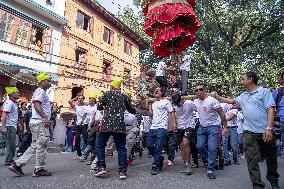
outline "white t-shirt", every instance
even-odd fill
[[[236,109],[232,109],[228,111],[227,111],[225,115],[226,115],[226,119],[227,118],[233,114],[234,115],[236,116],[231,120],[227,122],[228,126],[228,127],[237,126],[237,118],[238,110]]]
[[[124,118],[124,123],[127,125],[133,126],[137,124],[137,119],[135,115],[130,113],[127,111],[125,111]]]
[[[156,69],[156,76],[165,76],[165,72],[164,68],[166,67],[166,63],[162,61],[160,61]]]
[[[90,124],[93,118],[93,116],[95,116],[95,120],[97,121],[101,121],[103,118],[103,117],[102,113],[98,110],[97,109],[97,105],[91,106],[92,105],[87,105],[86,108],[86,112],[87,114],[85,119],[84,124]]]
[[[182,62],[183,62],[180,67],[180,70],[189,72],[190,70],[191,60],[191,56],[189,55],[185,55],[184,57],[183,55]]]
[[[237,130],[238,134],[244,133],[243,132],[243,124],[244,116],[242,112],[238,111],[237,118],[237,123],[238,129]]]
[[[214,98],[210,96],[209,96],[204,99],[205,100],[196,99],[195,98],[194,103],[196,107],[199,114],[199,119],[201,126],[206,127],[210,125],[221,125],[221,121],[218,114],[215,110],[221,107],[219,101]]]
[[[86,112],[87,114],[84,122],[88,124],[90,124],[94,115],[95,115],[97,111],[97,107],[96,105],[92,106],[91,105],[87,105],[86,108]]]
[[[3,112],[7,113],[6,125],[7,127],[12,126],[16,128],[17,128],[18,114],[18,109],[17,104],[10,100],[8,100],[4,103],[3,108]]]
[[[152,104],[153,116],[152,124],[150,128],[151,129],[156,129],[160,128],[167,129],[168,125],[168,114],[171,112],[173,112],[173,107],[170,101],[166,99],[162,99],[159,101],[157,101]]]
[[[194,111],[196,111],[196,108],[193,102],[187,99],[181,107],[175,106],[174,105],[174,109],[178,118],[178,129],[184,129],[191,128],[195,128]]]
[[[32,116],[30,122],[31,123],[41,123],[43,122],[43,118],[37,113],[34,107],[34,103],[37,102],[39,102],[40,103],[44,113],[50,121],[51,113],[51,103],[47,94],[42,88],[37,88],[33,94],[32,99],[33,104],[32,105]]]
[[[76,123],[78,125],[80,124],[85,113],[87,113],[88,108],[89,107],[85,105],[79,106],[80,105],[75,105],[75,109],[77,118]],[[83,122],[83,124],[88,124],[87,120],[86,118]]]

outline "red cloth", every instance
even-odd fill
[[[146,15],[147,19],[147,20],[144,25],[144,27],[145,33],[151,37],[153,36],[154,31],[164,26],[164,25],[173,24],[176,22],[181,22],[185,24],[189,25],[192,27],[192,31],[196,31],[200,28],[200,23],[191,7],[182,3],[179,3],[175,4],[165,4],[159,7],[150,10],[150,12]]]
[[[144,7],[144,13],[147,19],[144,25],[144,30],[146,34],[150,36],[153,40],[151,44],[154,50],[154,54],[157,56],[169,56],[172,52],[170,51],[174,49],[174,53],[179,53],[185,49],[190,45],[194,43],[195,37],[195,33],[200,27],[200,23],[197,17],[192,8],[196,6],[195,0],[186,0],[190,5],[182,2],[170,3],[165,3],[150,10],[148,10],[150,4],[159,1],[163,2],[163,0],[149,0]]]

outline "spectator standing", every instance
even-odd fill
[[[260,154],[260,150],[265,154],[267,169],[267,173],[266,177],[270,183],[273,189],[279,189],[278,181],[279,175],[277,171],[278,165],[277,160],[276,147],[276,143],[275,138],[273,135],[273,130],[274,112],[275,102],[270,91],[258,85],[259,78],[255,72],[247,72],[241,76],[241,84],[247,89],[241,95],[234,99],[225,98],[220,96],[216,94],[216,98],[227,103],[240,105],[240,106],[244,113],[244,122],[243,126],[244,132],[244,138],[245,152],[247,159],[248,169],[251,181],[254,189],[265,189],[265,183],[261,179],[261,174],[259,166]]]
[[[8,94],[9,98],[4,104],[3,109],[1,120],[2,126],[2,132],[4,135],[6,139],[6,154],[5,165],[8,166],[12,165],[14,161],[15,154],[16,148],[16,137],[18,118],[18,107],[16,103],[19,98],[19,92],[17,88],[15,87],[6,87],[6,93]]]
[[[187,95],[188,91],[188,81],[190,69],[191,63],[191,57],[187,52],[186,50],[185,50],[181,52],[182,57],[180,63],[181,80],[181,93],[182,97],[183,95]]]

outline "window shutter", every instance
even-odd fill
[[[104,28],[103,40],[106,42],[108,42],[108,33],[106,28],[104,26]]]
[[[48,54],[50,53],[52,40],[52,29],[50,28],[48,28],[44,30],[43,46],[43,51]]]
[[[89,27],[90,32],[92,35],[93,37],[94,35],[94,17],[91,17],[89,23],[90,24]]]

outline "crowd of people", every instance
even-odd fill
[[[166,66],[164,58],[160,62],[156,71],[156,81],[150,72],[141,85],[148,87],[147,92],[137,90],[139,99],[132,99],[133,91],[129,90],[124,93],[121,88],[122,80],[114,79],[111,84],[111,89],[101,94],[91,94],[88,105],[84,103],[85,99],[84,94],[78,94],[76,98],[69,100],[70,107],[74,109],[77,117],[66,122],[66,146],[65,151],[76,151],[77,155],[74,159],[83,162],[87,161],[90,166],[90,170],[97,177],[104,177],[107,173],[106,157],[112,155],[116,149],[118,157],[118,170],[120,179],[126,179],[128,166],[133,165],[136,151],[141,155],[143,150],[147,149],[149,157],[153,158],[152,166],[150,170],[150,175],[158,175],[163,168],[166,152],[167,160],[166,166],[169,168],[175,165],[176,154],[180,151],[184,164],[181,173],[188,175],[194,174],[194,170],[203,164],[207,169],[207,175],[209,179],[217,179],[214,172],[232,164],[239,165],[239,158],[247,159],[248,169],[253,188],[257,189],[266,187],[261,178],[259,163],[265,159],[267,167],[267,178],[273,189],[279,188],[278,180],[277,147],[274,129],[275,112],[279,112],[281,133],[283,143],[283,112],[284,108],[282,99],[283,93],[283,88],[277,89],[272,93],[267,89],[258,85],[258,75],[253,72],[247,72],[241,76],[241,83],[246,90],[240,95],[234,98],[225,98],[220,92],[206,93],[206,86],[200,82],[194,87],[195,95],[188,95],[188,87],[187,82],[190,69],[190,56],[184,51],[179,61],[181,74],[181,84],[180,92],[176,91],[166,98],[167,85],[165,72],[175,70],[176,68]],[[6,139],[6,161],[9,169],[19,176],[24,176],[22,168],[35,152],[36,156],[36,165],[32,176],[51,176],[50,172],[44,169],[47,144],[52,135],[50,129],[52,115],[51,106],[46,90],[50,87],[50,79],[47,74],[43,73],[38,76],[39,88],[34,92],[31,103],[28,107],[25,120],[24,129],[29,128],[31,146],[23,152],[18,159],[14,161],[16,147],[15,142],[17,120],[20,119],[16,103],[19,96],[17,88],[13,87],[6,88],[9,99],[3,104],[2,123],[2,132]],[[284,153],[281,144],[279,154]],[[59,110],[54,110],[55,114],[59,114]],[[280,83],[284,82],[283,77]]]

